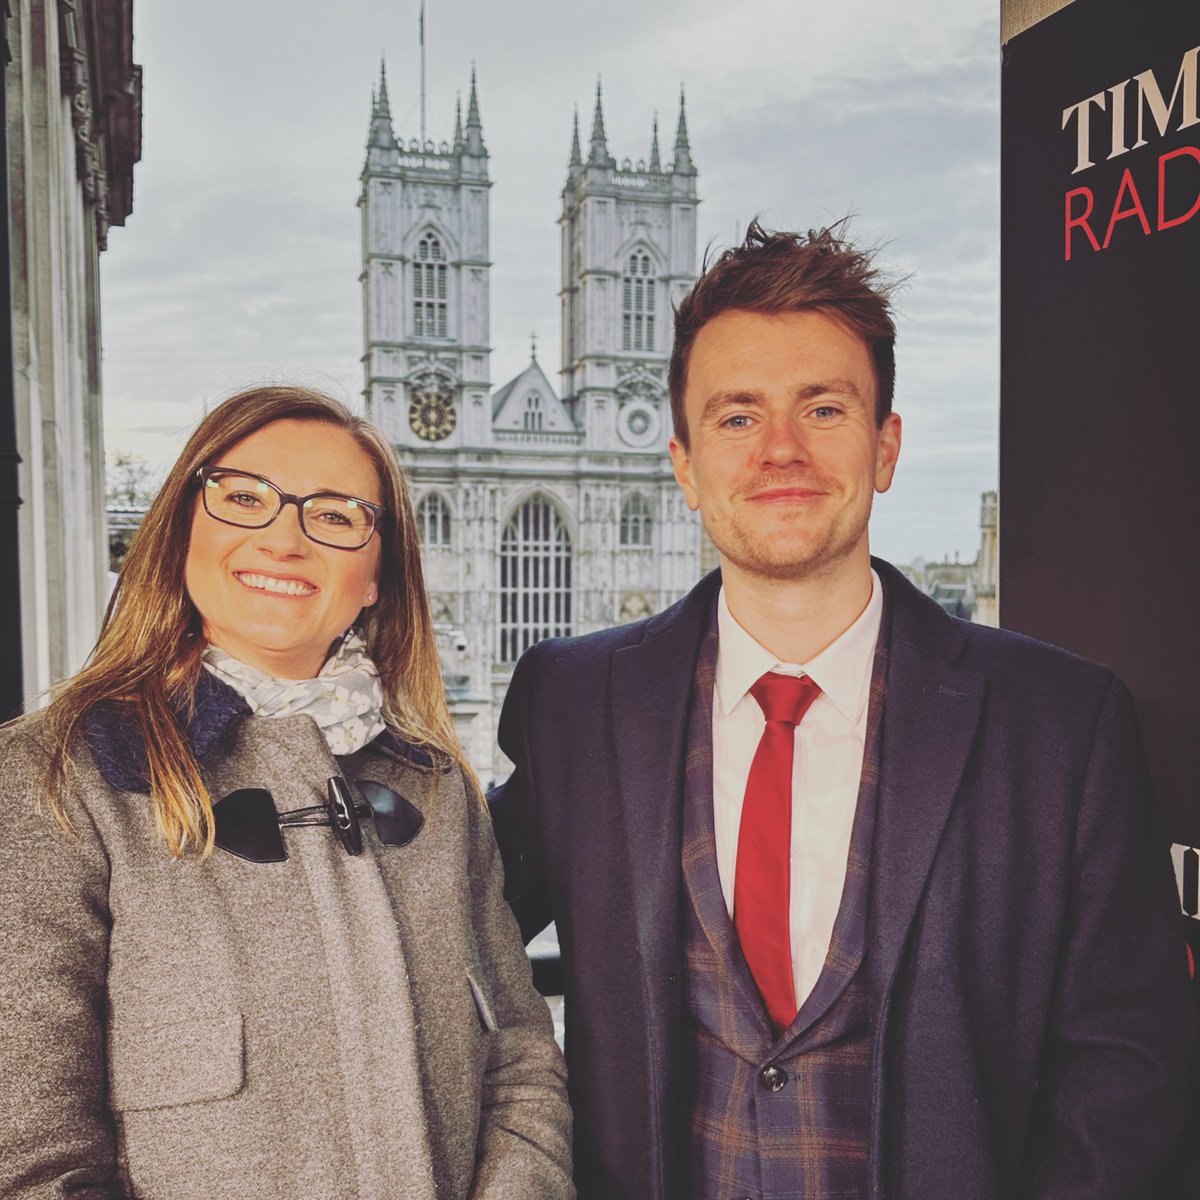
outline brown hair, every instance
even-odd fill
[[[98,642],[87,665],[66,683],[45,712],[46,731],[52,750],[47,786],[51,809],[64,828],[71,829],[63,801],[73,741],[85,714],[102,700],[126,704],[146,748],[151,796],[157,825],[172,855],[211,851],[214,835],[212,804],[185,732],[205,644],[200,616],[186,591],[184,575],[194,509],[191,501],[197,469],[214,463],[235,443],[276,420],[295,419],[323,422],[347,431],[373,462],[388,515],[376,531],[381,541],[379,599],[360,616],[359,627],[382,680],[385,716],[408,741],[442,752],[472,774],[455,734],[447,705],[422,571],[415,519],[406,482],[385,435],[334,399],[298,386],[265,386],[242,391],[208,412],[191,436],[134,537],[104,619]]]
[[[669,387],[675,436],[687,448],[688,434],[684,402],[689,354],[699,331],[710,320],[731,309],[770,315],[814,309],[836,320],[863,339],[873,361],[877,387],[876,419],[881,426],[892,406],[895,371],[894,347],[896,332],[889,299],[897,283],[885,279],[873,262],[873,253],[857,249],[842,238],[847,220],[806,234],[766,231],[755,220],[749,225],[743,244],[726,250],[711,264],[706,256],[698,281],[675,310],[675,335],[669,369]]]

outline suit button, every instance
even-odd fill
[[[779,1092],[785,1085],[788,1078],[787,1073],[780,1067],[773,1065],[768,1065],[762,1069],[759,1075],[760,1085],[769,1092]]]

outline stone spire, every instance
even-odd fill
[[[387,87],[385,63],[381,60],[380,75],[378,89],[373,89],[371,119],[368,140],[368,149],[395,150],[397,146],[393,130]]]
[[[487,154],[483,141],[478,99],[475,67],[472,65],[465,140],[466,152],[471,155],[481,156]]]
[[[384,59],[381,55],[379,86],[377,94],[377,103],[381,114],[391,118],[386,76],[386,64]]]
[[[684,88],[681,84],[680,95],[680,103],[676,139],[674,150],[674,171],[679,174],[693,175],[697,173],[691,157],[686,120]]]
[[[653,117],[652,136],[652,141],[648,171],[655,173],[661,173],[662,168],[661,163],[658,130],[658,117],[656,112]]]
[[[465,146],[462,123],[461,104],[461,93],[456,93],[456,98],[455,121],[453,139],[453,149],[458,152],[461,152]]]
[[[572,139],[569,163],[569,167],[577,167],[582,166],[582,161],[580,140],[579,133],[579,122],[578,105],[574,109]]]
[[[611,167],[614,161],[609,154],[607,146],[602,107],[601,82],[597,79],[595,104],[589,158],[588,162],[590,166],[599,167]]]

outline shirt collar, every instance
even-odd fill
[[[716,673],[716,698],[723,715],[728,715],[763,674],[778,668],[782,674],[810,675],[841,715],[854,724],[861,721],[869,698],[871,671],[882,618],[883,599],[881,582],[872,568],[871,572],[872,592],[866,607],[851,625],[819,654],[806,664],[785,664],[759,643],[738,623],[729,610],[723,585],[718,595],[718,651]]]

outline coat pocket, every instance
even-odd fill
[[[113,1021],[109,1031],[109,1067],[113,1108],[119,1111],[139,1111],[230,1098],[244,1087],[245,1079],[243,1022],[240,1012],[219,1008],[199,1017],[163,1022]]]
[[[476,1011],[483,1031],[489,1033],[494,1033],[497,1028],[497,1023],[491,1006],[481,985],[469,970],[466,976]]]

